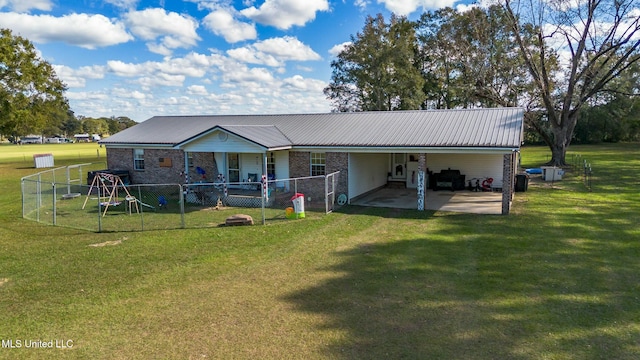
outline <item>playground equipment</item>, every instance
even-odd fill
[[[84,209],[91,194],[94,188],[97,189],[100,206],[105,207],[102,216],[105,216],[110,206],[117,206],[121,204],[118,192],[121,187],[126,193],[125,200],[129,214],[131,214],[134,207],[135,207],[136,213],[139,213],[139,208],[138,204],[151,208],[155,210],[153,206],[143,203],[134,196],[130,194],[127,188],[120,177],[120,176],[108,173],[100,172],[95,174],[82,207]],[[106,201],[101,200],[106,199]]]

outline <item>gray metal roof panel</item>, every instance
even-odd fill
[[[269,148],[285,147],[293,145],[289,139],[274,125],[222,125],[220,128],[262,146]]]
[[[395,146],[418,147],[492,147],[515,148],[519,147],[522,139],[523,119],[523,108],[493,108],[489,109],[427,110],[413,111],[333,113],[317,114],[251,115],[179,116],[160,116],[152,118],[103,140],[104,144],[180,144],[218,126],[267,147],[274,147],[284,144],[296,146],[327,146],[390,147]]]

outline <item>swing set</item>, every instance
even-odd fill
[[[102,216],[105,216],[109,208],[113,206],[117,206],[121,204],[118,190],[120,187],[125,190],[126,195],[124,199],[126,203],[129,214],[131,214],[134,207],[137,213],[140,212],[138,204],[151,208],[155,210],[153,206],[143,203],[134,196],[130,194],[127,188],[120,177],[117,175],[101,172],[95,174],[82,207],[84,210],[94,188],[97,189],[99,203],[104,209]]]

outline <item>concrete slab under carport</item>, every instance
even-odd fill
[[[475,192],[463,190],[457,191],[451,191],[441,190],[439,191],[427,190],[425,210],[434,210],[465,213],[486,214],[502,214],[502,192]],[[404,209],[417,209],[417,189],[403,189],[389,188],[385,187],[371,192],[363,196],[351,201],[351,205],[377,207],[384,207]]]

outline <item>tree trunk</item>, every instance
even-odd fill
[[[566,154],[566,147],[564,146],[564,142],[561,138],[559,142],[557,137],[550,147],[552,155],[551,160],[545,165],[556,166],[565,166],[566,164],[565,160]]]
[[[561,125],[552,126],[553,139],[549,146],[552,154],[552,159],[546,164],[552,166],[561,166],[559,167],[567,166],[566,159],[566,153],[572,139],[575,127],[577,123],[579,111],[574,111],[567,116],[565,121],[561,122]]]

